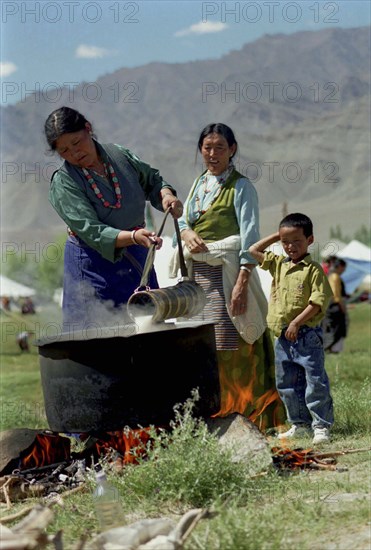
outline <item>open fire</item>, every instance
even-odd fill
[[[117,470],[128,464],[137,464],[140,456],[145,456],[146,450],[151,438],[149,431],[145,429],[131,430],[124,430],[93,435],[89,434],[76,434],[79,440],[75,447],[80,450],[72,450],[74,440],[66,435],[45,431],[22,429],[14,429],[1,433],[0,458],[0,500],[5,500],[9,509],[12,501],[31,497],[52,496],[66,490],[75,491],[82,488],[88,470],[99,468],[105,463]]]
[[[109,432],[97,440],[95,444],[98,456],[103,456],[110,453],[113,451],[116,453],[116,462],[123,464],[138,464],[138,457],[144,457],[145,455],[147,444],[150,443],[151,438],[148,430],[144,429],[139,429],[135,430],[126,430],[111,432]]]
[[[35,440],[30,451],[22,457],[20,457],[20,469],[29,469],[36,468],[50,464],[57,463],[70,459],[70,443],[68,439],[62,437],[57,434],[43,434],[41,433],[36,435]]]
[[[257,425],[260,430],[264,432],[269,428],[276,427],[284,422],[282,403],[275,388],[270,388],[260,396],[256,396],[256,387],[261,385],[257,383],[257,371],[255,365],[251,373],[248,373],[248,378],[244,387],[240,381],[234,381],[224,373],[230,371],[230,366],[224,369],[222,364],[219,373],[221,386],[223,389],[223,393],[221,397],[221,405],[220,410],[212,417],[223,417],[233,413],[238,413],[244,415],[252,422]]]
[[[0,476],[8,475],[14,473],[31,472],[44,469],[51,466],[55,467],[75,461],[85,461],[88,466],[102,459],[115,461],[116,465],[137,464],[139,457],[145,456],[147,445],[151,443],[150,429],[141,429],[129,429],[92,435],[88,434],[76,434],[76,438],[80,443],[76,446],[81,449],[77,451],[71,450],[71,438],[65,435],[58,434],[48,431],[42,431],[22,429],[3,432],[1,465]],[[17,439],[18,444],[14,445],[12,439]],[[25,445],[21,449],[22,439]]]

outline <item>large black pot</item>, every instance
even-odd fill
[[[167,329],[166,325],[154,332],[122,336],[87,338],[85,333],[62,335],[53,341],[47,340],[38,342],[42,384],[47,418],[50,429],[56,432],[84,432],[88,433],[119,430],[126,426],[131,428],[167,425],[174,416],[174,405],[187,401],[195,387],[199,389],[200,399],[196,401],[195,414],[206,418],[218,412],[220,405],[220,392],[216,353],[214,327],[211,323],[197,326]]]

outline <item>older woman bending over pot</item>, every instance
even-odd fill
[[[174,219],[182,214],[183,208],[172,186],[163,180],[158,171],[142,161],[131,151],[117,144],[102,144],[95,139],[91,123],[79,112],[68,107],[61,107],[50,114],[45,123],[45,135],[51,150],[56,151],[64,161],[60,168],[52,176],[49,199],[54,208],[67,225],[69,235],[65,248],[63,294],[63,311],[64,331],[70,331],[99,324],[106,326],[112,323],[112,315],[121,305],[126,304],[130,296],[139,285],[143,268],[149,247],[156,242],[158,249],[163,241],[145,227],[145,206],[147,199],[157,210],[164,211],[170,208]],[[148,283],[153,289],[158,287],[156,274],[153,268]],[[118,316],[118,320],[125,321],[124,317]]]

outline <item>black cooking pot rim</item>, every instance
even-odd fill
[[[58,332],[58,329],[52,334],[44,336],[35,340],[33,344],[38,347],[58,342],[83,341],[88,340],[105,339],[121,337],[126,338],[158,332],[168,332],[185,328],[196,329],[201,326],[212,325],[216,324],[209,321],[173,320],[168,320],[171,322],[165,322],[153,324],[150,330],[141,331],[136,323],[130,323],[109,327],[97,326],[66,332]]]

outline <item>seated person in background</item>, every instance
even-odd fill
[[[26,353],[30,351],[28,339],[31,333],[27,331],[22,331],[17,335],[16,340],[17,343],[21,351],[22,352],[26,351]]]
[[[11,310],[10,303],[10,298],[6,296],[3,296],[1,299],[1,306],[4,311],[9,311]]]
[[[32,300],[30,297],[26,297],[22,305],[21,310],[22,314],[35,314],[35,308]]]

